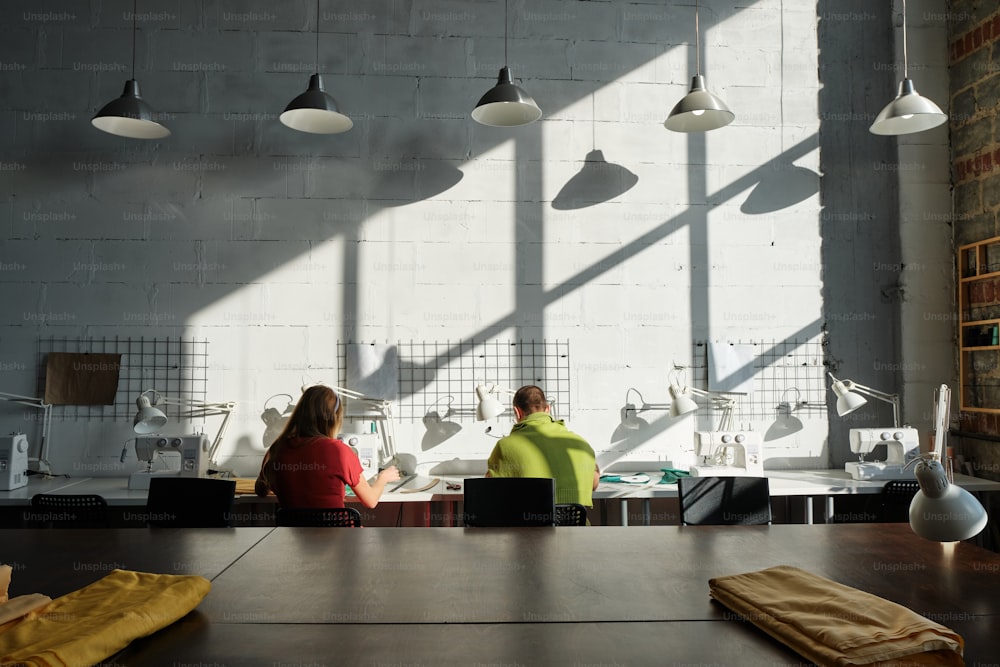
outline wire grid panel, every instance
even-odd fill
[[[55,417],[65,420],[131,420],[135,413],[135,401],[143,391],[154,389],[163,396],[183,400],[205,401],[207,389],[208,340],[188,340],[181,338],[57,338],[51,337],[38,340],[38,385],[44,394],[46,357],[51,352],[121,354],[121,361],[117,391],[112,405],[91,405],[85,406],[63,405],[53,406]]]
[[[812,413],[826,413],[826,378],[825,351],[822,338],[807,340],[792,339],[779,341],[727,341],[733,344],[752,345],[758,350],[753,363],[754,392],[737,398],[733,416],[734,422],[738,425],[741,420],[765,420],[774,418],[779,404],[786,403]],[[688,370],[688,384],[706,390],[708,383],[708,344],[703,341],[695,341],[693,345],[693,364]],[[699,402],[699,414],[715,414],[711,405]]]
[[[488,341],[460,340],[456,341],[413,341],[397,343],[399,363],[399,398],[394,404],[394,414],[401,419],[419,419],[434,413],[442,417],[446,415],[455,420],[474,419],[476,403],[475,388],[478,384],[494,384],[514,390],[526,384],[536,384],[544,390],[548,399],[554,403],[554,412],[558,418],[570,418],[571,409],[569,341],[528,340]],[[339,369],[338,384],[346,387],[346,348],[351,342],[338,344]]]

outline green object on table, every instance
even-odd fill
[[[617,475],[605,474],[600,476],[599,481],[610,483],[622,483],[643,484],[649,482],[649,476],[644,473],[635,473],[637,474],[625,475]]]
[[[689,471],[680,469],[666,468],[661,468],[661,471],[664,473],[659,483],[660,484],[676,484],[679,478],[684,477],[689,477],[690,475]]]

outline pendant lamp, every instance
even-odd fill
[[[139,85],[134,76],[135,71],[136,2],[134,0],[132,16],[132,77],[126,81],[122,95],[103,106],[92,119],[92,126],[111,134],[128,138],[145,139],[158,139],[167,137],[171,134],[170,130],[154,119],[155,113],[141,96]]]
[[[921,132],[941,125],[948,119],[945,113],[932,101],[918,94],[912,81],[908,76],[908,62],[906,28],[906,1],[902,0],[903,56],[903,79],[899,84],[898,94],[878,115],[870,128],[871,133],[879,135],[897,135]]]
[[[319,73],[319,0],[316,1],[316,73],[311,75],[306,91],[295,97],[280,115],[279,119],[284,125],[299,131],[318,134],[335,134],[349,131],[353,126],[353,120],[339,111],[339,107],[335,99],[325,92],[322,77]]]
[[[699,7],[696,1],[695,10],[696,46],[696,73],[692,79],[690,92],[674,106],[664,124],[667,129],[679,132],[704,132],[720,128],[732,122],[736,116],[722,100],[709,92],[706,87],[704,77],[700,72],[700,40]]]
[[[471,113],[472,118],[481,124],[498,127],[512,127],[530,124],[542,117],[542,112],[530,95],[520,87],[514,84],[510,69],[507,64],[508,48],[508,0],[505,0],[504,33],[504,64],[499,73],[497,84],[483,95]]]

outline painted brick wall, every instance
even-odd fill
[[[333,381],[339,372],[338,343],[353,341],[570,340],[572,427],[592,440],[603,466],[622,460],[684,463],[695,428],[710,428],[718,418],[710,409],[680,421],[650,410],[650,428],[623,441],[614,436],[629,387],[652,403],[666,402],[668,372],[694,363],[693,341],[828,340],[833,369],[866,385],[892,387],[898,382],[898,305],[882,295],[901,265],[895,188],[895,145],[869,138],[866,120],[884,104],[895,74],[872,63],[893,63],[890,11],[867,2],[702,2],[702,72],[737,114],[734,124],[706,135],[675,135],[661,126],[669,110],[686,92],[694,69],[692,4],[512,0],[508,63],[546,113],[541,123],[509,130],[477,126],[467,115],[503,63],[504,3],[416,0],[321,1],[319,48],[327,86],[356,124],[351,132],[325,138],[293,132],[276,121],[286,102],[303,90],[315,56],[315,5],[310,2],[156,2],[132,14],[131,2],[14,1],[0,6],[0,304],[0,391],[37,394],[39,339],[189,336],[209,341],[208,398],[240,403],[222,450],[222,464],[253,475],[263,450],[261,413],[270,395],[296,392],[303,381]],[[136,467],[133,453],[118,463],[130,424],[57,417],[52,438],[54,467],[73,474],[120,474]],[[129,74],[132,17],[137,23],[136,79],[174,134],[152,142],[118,139],[89,127],[91,114],[119,93]],[[842,421],[828,415],[824,385],[812,412],[802,413],[807,429],[767,451],[772,465],[814,467],[848,458]],[[400,447],[427,469],[459,458],[479,467],[493,444],[480,425],[460,416],[461,432],[426,450],[421,418],[398,424]],[[633,188],[604,202],[593,189],[563,193],[593,149],[638,177]],[[3,429],[35,430],[30,415],[5,405],[0,411]],[[770,414],[753,419],[736,420],[763,432],[774,421]],[[885,416],[880,406],[850,424],[870,425]]]

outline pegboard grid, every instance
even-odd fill
[[[754,391],[750,395],[738,397],[733,414],[734,422],[775,419],[778,404],[784,402],[817,415],[826,412],[826,372],[824,343],[821,339],[805,340],[790,339],[779,341],[726,341],[732,344],[747,344],[759,349],[754,358]],[[692,355],[693,365],[687,369],[687,384],[702,389],[708,389],[708,344],[704,341],[694,341]],[[709,403],[699,400],[699,414],[713,417],[719,414]]]
[[[46,356],[53,352],[107,354],[121,354],[118,386],[113,405],[78,406],[74,405],[53,405],[53,417],[65,420],[132,420],[136,410],[135,401],[144,390],[155,389],[163,396],[183,400],[205,401],[207,387],[208,341],[178,338],[59,338],[51,337],[38,340],[38,384],[40,395],[44,395]],[[171,408],[166,406],[168,415]]]
[[[396,343],[399,362],[399,397],[393,404],[394,415],[400,419],[418,419],[435,412],[442,417],[447,413],[453,420],[474,419],[476,405],[475,386],[481,383],[490,383],[515,390],[524,384],[535,384],[543,388],[548,399],[554,402],[554,413],[558,418],[569,419],[571,410],[569,341],[529,340],[488,341],[460,340],[456,341],[413,341]],[[338,385],[346,386],[346,350],[349,343],[338,343],[339,370]]]

